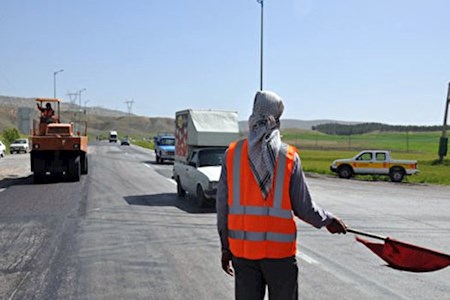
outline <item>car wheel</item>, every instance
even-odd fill
[[[186,192],[183,188],[182,186],[179,178],[176,179],[177,187],[177,195],[180,197],[184,197],[186,193]]]
[[[353,173],[351,168],[349,166],[345,165],[338,168],[338,174],[340,178],[344,178],[348,179],[352,177]]]
[[[401,182],[403,180],[405,173],[405,171],[403,169],[399,168],[395,168],[390,171],[390,178],[392,182]]]
[[[200,208],[204,208],[207,204],[207,200],[204,193],[203,189],[200,184],[197,187],[197,203]]]

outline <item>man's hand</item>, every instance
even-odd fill
[[[345,224],[341,219],[337,218],[333,218],[332,222],[328,225],[326,227],[329,232],[333,234],[337,233],[342,234],[340,233],[346,234],[347,230],[347,226]]]
[[[233,270],[231,266],[231,262],[232,256],[231,252],[227,249],[222,249],[222,255],[221,260],[222,268],[228,275],[233,276],[234,274]]]

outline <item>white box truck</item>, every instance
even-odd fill
[[[198,206],[203,207],[215,200],[220,173],[225,151],[230,143],[239,138],[239,129],[237,117],[237,112],[229,111],[207,110],[195,110],[190,109],[176,112],[175,127],[175,157],[173,171],[173,177],[177,184],[177,192],[178,196],[183,197],[186,192],[196,197]]]
[[[116,143],[117,141],[117,132],[115,131],[110,131],[109,136],[108,138],[110,143]]]

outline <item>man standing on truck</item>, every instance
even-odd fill
[[[249,119],[249,134],[248,138],[231,143],[225,155],[216,198],[217,222],[222,248],[222,268],[228,274],[235,277],[235,296],[238,300],[264,299],[266,284],[269,289],[269,299],[298,299],[298,270],[296,262],[296,226],[293,215],[317,228],[325,227],[332,233],[346,233],[346,226],[341,220],[314,203],[308,191],[297,150],[293,147],[281,142],[280,135],[280,117],[284,109],[281,98],[273,92],[265,91],[258,91],[255,96],[252,113]]]
[[[53,121],[53,117],[55,113],[53,109],[52,108],[50,103],[46,103],[46,104],[45,108],[39,105],[39,103],[37,103],[37,107],[41,112],[41,122],[46,123],[52,123]]]

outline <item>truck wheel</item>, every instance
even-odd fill
[[[405,171],[401,168],[394,168],[390,170],[390,175],[389,175],[392,182],[401,182],[403,180],[405,173]]]
[[[177,195],[180,197],[184,197],[186,193],[186,192],[183,188],[182,186],[179,178],[176,179],[177,185]]]
[[[78,156],[74,158],[71,158],[69,161],[68,172],[69,178],[73,181],[79,181],[80,179],[81,174],[80,157]]]
[[[207,200],[204,194],[204,192],[200,184],[199,186],[198,184],[197,189],[197,203],[200,208],[204,208],[207,204]]]
[[[83,162],[81,166],[81,174],[86,175],[84,174],[88,174],[88,159],[86,154],[83,160]]]
[[[345,165],[344,166],[340,166],[338,169],[338,175],[340,178],[344,178],[348,179],[352,177],[353,175],[352,169],[349,166]]]
[[[33,183],[40,183],[44,182],[45,176],[45,161],[40,159],[34,159],[33,164]]]

